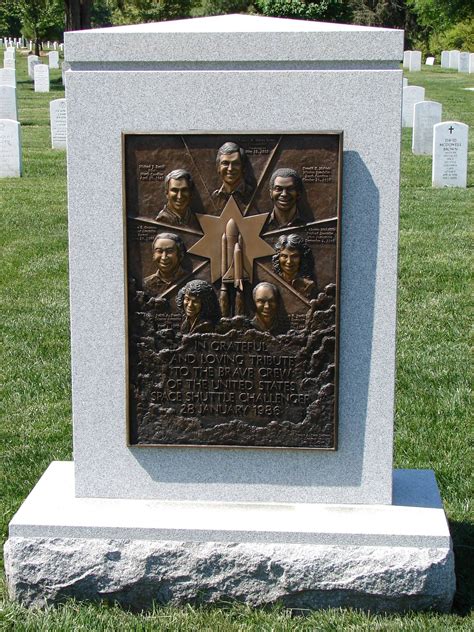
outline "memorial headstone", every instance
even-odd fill
[[[11,58],[4,58],[4,60],[3,65],[5,69],[10,69],[15,70],[15,58],[9,57]]]
[[[2,68],[4,69],[0,69],[0,85],[6,85],[16,88],[16,74],[15,69],[8,69]]]
[[[27,64],[28,74],[31,80],[32,79],[34,78],[34,67],[35,65],[40,63],[39,57],[35,55],[29,55],[27,59]]]
[[[409,86],[408,85],[408,80],[407,78],[403,78],[403,87]]]
[[[408,86],[403,88],[402,115],[402,127],[413,127],[414,104],[424,100],[425,92],[425,88],[418,86]]]
[[[70,68],[70,64],[67,62],[62,62],[61,66],[62,76],[62,83],[64,87],[66,84],[66,73]]]
[[[457,70],[458,69],[459,59],[459,51],[457,50],[453,50],[449,51],[449,68]]]
[[[50,102],[50,118],[51,136],[52,148],[57,149],[65,149],[67,145],[67,118],[66,101],[65,97],[60,99],[57,99]]]
[[[60,51],[64,51],[64,44],[62,43],[59,44],[59,49]]]
[[[410,72],[414,72],[421,71],[421,65],[422,55],[421,51],[411,51],[411,53],[409,61],[409,70]]]
[[[414,104],[414,119],[412,141],[412,152],[416,155],[431,155],[433,148],[433,126],[441,122],[442,112],[442,104],[434,101],[423,101]]]
[[[17,105],[16,88],[8,85],[0,85],[0,119],[7,119],[18,120],[17,111]]]
[[[468,143],[468,125],[454,121],[449,121],[436,124],[434,127],[433,144],[432,187],[451,187],[466,188],[467,184],[467,165]]]
[[[21,176],[22,167],[21,158],[21,147],[20,124],[16,121],[8,119],[0,119],[0,178],[7,177],[17,177]]]
[[[58,51],[54,50],[48,53],[48,63],[50,68],[55,69],[59,68],[59,56]]]
[[[461,72],[468,73],[469,71],[469,60],[470,54],[467,52],[461,52],[459,55],[458,67],[458,71]]]
[[[403,52],[403,62],[402,64],[403,68],[409,69],[410,61],[411,51],[407,50]]]
[[[142,608],[157,600],[180,602],[240,599],[257,605],[281,600],[288,607],[354,606],[385,609],[450,608],[455,586],[449,532],[432,472],[392,471],[400,133],[402,31],[236,15],[65,33],[67,54],[68,180],[74,440],[74,463],[53,463],[11,522],[5,562],[11,594],[27,605],[58,601],[61,597],[104,598]]]
[[[449,51],[442,51],[441,54],[441,67],[444,68],[449,68]]]
[[[469,56],[469,72],[470,74],[474,73],[474,53],[470,53]]]
[[[428,66],[434,66],[435,60],[435,58],[433,57],[427,57],[425,63]]]
[[[34,67],[34,92],[49,92],[50,90],[49,71],[49,67],[45,64],[35,64]]]

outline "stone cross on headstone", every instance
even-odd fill
[[[416,155],[431,155],[433,148],[433,126],[441,122],[442,111],[442,107],[441,103],[430,101],[423,101],[414,104],[414,120],[412,142],[412,152]]]
[[[451,121],[439,123],[434,126],[433,143],[432,187],[454,187],[465,188],[467,185],[467,163],[468,141],[468,125],[459,122]]]

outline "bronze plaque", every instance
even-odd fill
[[[141,446],[228,446],[274,448],[337,449],[338,265],[341,195],[342,133],[229,135],[125,134],[124,140],[127,270],[128,274],[129,444]]]

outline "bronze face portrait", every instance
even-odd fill
[[[152,244],[152,260],[156,264],[157,268],[156,272],[146,277],[143,282],[143,288],[149,295],[158,296],[184,276],[185,272],[180,265],[185,255],[186,251],[184,243],[179,236],[171,233],[160,233],[155,238]]]
[[[272,257],[273,267],[276,273],[287,283],[307,298],[315,298],[316,292],[316,285],[314,279],[314,257],[311,249],[300,235],[296,234],[286,234],[279,237],[275,245],[276,254]]]
[[[255,306],[255,315],[252,321],[252,325],[257,329],[261,331],[266,331],[270,332],[275,329],[277,321],[277,313],[279,293],[276,286],[267,282],[260,282],[253,290],[253,299]]]
[[[337,449],[338,277],[342,136],[338,131],[308,134],[124,134],[124,146],[128,330],[128,439],[130,446],[175,446],[253,448]]]
[[[269,220],[269,227],[276,228],[284,228],[304,224],[304,221],[299,212],[297,204],[303,187],[301,178],[297,172],[293,169],[285,168],[281,168],[272,173],[270,180],[270,196],[273,203],[273,208]]]

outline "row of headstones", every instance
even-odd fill
[[[441,67],[445,68],[458,70],[459,72],[474,73],[474,53],[466,52],[461,52],[457,50],[442,51],[441,56]],[[421,71],[422,57],[421,51],[404,51],[403,58],[403,67],[412,72]],[[426,57],[425,64],[429,66],[434,66],[435,62],[435,57]]]
[[[7,177],[20,177],[22,173],[21,128],[20,123],[16,120],[5,118],[0,118],[0,178]],[[50,118],[52,149],[66,149],[67,133],[67,121],[66,98],[61,98],[50,101]]]
[[[0,72],[0,177],[18,177],[22,175],[21,128],[18,119],[15,69],[3,68]],[[67,125],[66,98],[50,101],[50,113],[51,141],[53,149],[66,149],[66,143]],[[48,92],[49,90],[49,67],[42,64],[33,65],[35,76],[35,90],[36,88],[36,74],[40,68],[44,68],[48,73]]]
[[[27,40],[24,38],[6,38],[0,38],[0,44],[3,48],[7,48],[12,47],[16,49],[19,48],[27,48]],[[52,49],[56,51],[59,50],[64,51],[64,44],[56,41],[52,42],[49,41],[43,44],[43,48]],[[31,52],[34,46],[33,40],[28,40],[28,47]]]
[[[455,187],[466,188],[467,184],[468,125],[455,121],[441,122],[442,114],[442,104],[434,101],[425,101],[425,88],[418,86],[412,86],[404,85],[403,90],[402,113],[402,126],[412,128],[412,152],[416,155],[432,155],[432,187]]]

